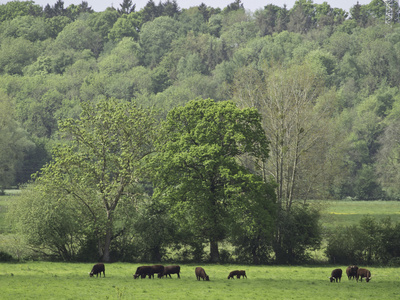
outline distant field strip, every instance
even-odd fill
[[[393,222],[400,222],[400,201],[316,201],[311,203],[318,206],[321,210],[321,221],[324,228],[332,228],[338,226],[347,226],[358,225],[361,219],[366,216],[370,216],[380,220],[390,217]]]

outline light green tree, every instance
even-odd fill
[[[152,21],[146,23],[142,26],[140,34],[140,45],[141,45],[144,57],[144,63],[149,66],[154,66],[159,63],[162,57],[170,50],[171,44],[174,40],[178,38],[178,34],[180,26],[179,22],[169,17],[163,16],[157,18]]]
[[[57,192],[61,205],[63,196],[76,202],[92,219],[92,229],[98,240],[99,255],[105,263],[110,260],[110,246],[115,234],[115,223],[119,221],[115,216],[119,203],[125,201],[134,201],[136,196],[132,191],[128,192],[128,188],[141,177],[139,172],[143,164],[143,159],[152,152],[152,146],[156,125],[151,111],[142,109],[131,103],[123,102],[113,99],[103,99],[97,105],[83,104],[83,111],[79,120],[68,119],[60,123],[60,129],[69,142],[54,149],[53,162],[45,166],[37,177],[36,182],[42,189]]]
[[[138,31],[140,26],[140,16],[136,13],[131,13],[129,14],[124,14],[120,17],[118,19],[114,24],[108,35],[109,40],[116,41],[120,41],[122,38],[127,37],[131,37],[135,40],[138,40],[139,35]]]

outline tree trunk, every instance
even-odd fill
[[[110,262],[110,248],[112,236],[112,213],[109,211],[108,210],[107,215],[108,219],[104,246],[103,256],[102,261],[105,262]]]
[[[218,241],[210,239],[210,261],[214,263],[220,262],[219,261],[220,259],[219,254]]]
[[[107,233],[106,234],[104,248],[102,261],[105,262],[110,262],[110,253],[111,235],[111,229],[107,229]]]

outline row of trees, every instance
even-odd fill
[[[342,228],[335,229],[335,232],[330,233],[327,240],[328,242],[326,253],[330,262],[336,264],[373,264],[389,265],[394,267],[398,267],[400,263],[399,238],[399,233],[400,223],[394,222],[389,218],[379,221],[369,216],[367,216],[360,220],[359,224]]]
[[[241,160],[246,159],[249,166],[258,165],[268,158],[268,143],[256,109],[240,109],[232,102],[216,102],[209,99],[189,102],[186,106],[173,109],[162,124],[158,125],[152,111],[139,108],[134,104],[112,99],[106,99],[95,105],[85,105],[79,120],[67,119],[59,125],[66,141],[54,149],[52,162],[46,165],[37,176],[35,182],[27,187],[11,212],[15,225],[28,239],[28,243],[43,255],[49,255],[68,260],[100,258],[105,261],[112,259],[134,260],[139,254],[124,254],[131,246],[138,251],[136,234],[141,237],[146,255],[138,256],[143,259],[161,260],[167,247],[191,246],[193,259],[202,259],[204,243],[210,245],[209,259],[214,262],[220,261],[219,243],[228,239],[236,249],[241,260],[254,263],[268,262],[274,252],[280,261],[294,261],[303,257],[309,247],[318,245],[321,237],[318,231],[318,215],[300,207],[293,213],[286,213],[276,222],[280,209],[276,202],[273,183],[264,180],[258,173],[251,172]],[[278,226],[279,234],[274,232]]]

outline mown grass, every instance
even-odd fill
[[[172,279],[138,279],[134,280],[132,276],[138,264],[118,263],[106,264],[106,278],[90,278],[88,274],[93,264],[30,262],[21,264],[0,263],[0,281],[1,299],[398,299],[400,295],[398,284],[400,269],[396,268],[370,268],[373,278],[369,283],[349,280],[344,276],[341,283],[330,283],[328,278],[333,266],[318,267],[302,266],[265,266],[221,265],[202,265],[210,277],[210,281],[197,281],[194,274],[194,270],[197,265],[181,265],[181,279],[177,279],[175,274]],[[241,279],[227,280],[228,273],[236,269],[245,269],[249,279]],[[344,271],[346,266],[340,266]]]

